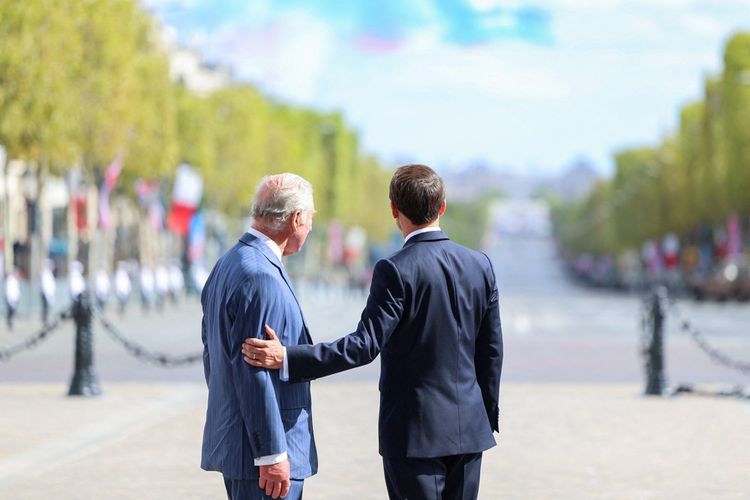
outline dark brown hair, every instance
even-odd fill
[[[434,221],[438,216],[440,207],[445,198],[443,181],[429,166],[418,164],[410,164],[399,167],[394,174],[390,183],[390,199],[399,211],[405,215],[414,225],[421,225]]]

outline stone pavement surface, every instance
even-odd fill
[[[638,386],[626,384],[581,384],[507,383],[502,388],[502,430],[497,447],[485,453],[480,499],[750,499],[750,432],[750,405],[747,401],[688,396],[669,399],[641,397]],[[46,383],[6,383],[0,385],[0,499],[224,499],[220,475],[198,469],[206,389],[201,383],[106,383],[102,398],[65,398],[66,385]],[[314,423],[320,458],[320,473],[305,483],[306,500],[386,499],[377,447],[377,389],[375,381],[314,382]]]

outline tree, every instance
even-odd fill
[[[613,196],[616,207],[614,211],[614,221],[619,239],[620,247],[637,247],[645,240],[659,236],[661,216],[657,185],[654,181],[659,172],[658,151],[654,148],[645,147],[618,152],[615,156],[616,171],[613,181]]]
[[[699,175],[698,176],[699,182],[702,187],[702,198],[708,200],[705,216],[706,221],[716,223],[724,218],[729,209],[726,167],[726,140],[722,116],[723,100],[719,82],[714,79],[707,79],[705,86],[705,110],[702,126],[702,140],[705,146],[705,157],[701,159]]]
[[[724,70],[721,81],[722,107],[722,123],[724,127],[726,154],[726,179],[729,198],[733,208],[744,215],[750,214],[750,147],[750,33],[736,33],[727,43],[724,54]]]
[[[9,157],[21,159],[37,164],[63,165],[76,159],[79,150],[76,138],[80,127],[81,109],[80,96],[76,91],[76,80],[82,69],[83,42],[76,24],[82,14],[81,6],[76,3],[69,5],[59,2],[33,0],[26,2],[0,2],[0,142],[6,147]]]

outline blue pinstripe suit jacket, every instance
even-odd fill
[[[291,479],[302,479],[317,473],[317,457],[312,428],[310,382],[290,383],[281,381],[277,370],[270,371],[253,367],[243,361],[241,349],[243,339],[251,337],[265,338],[263,324],[273,325],[282,343],[288,346],[313,343],[288,276],[279,260],[265,244],[249,233],[245,233],[237,244],[221,257],[210,274],[201,296],[203,312],[202,337],[204,348],[204,367],[208,390],[208,405],[203,437],[201,467],[206,470],[222,472],[226,479],[257,479],[259,470],[254,465],[254,458],[287,451],[291,467]]]

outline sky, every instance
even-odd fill
[[[195,48],[208,60],[229,66],[237,79],[252,82],[272,97],[326,111],[339,110],[359,133],[365,150],[389,163],[422,162],[444,171],[481,163],[521,173],[555,173],[584,158],[605,174],[613,169],[613,153],[624,148],[656,144],[675,129],[680,106],[702,97],[704,77],[720,72],[723,46],[732,32],[750,29],[750,0],[551,0],[534,2],[507,0],[141,0],[182,44]]]

